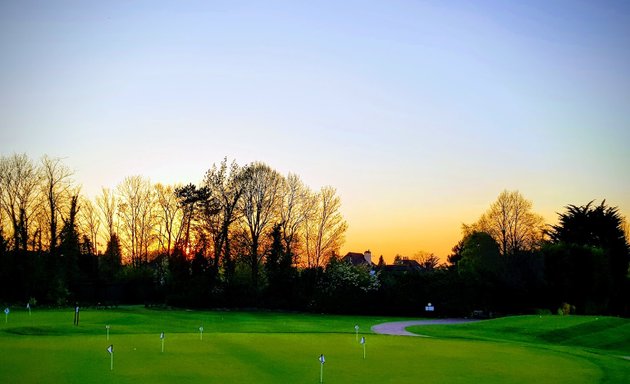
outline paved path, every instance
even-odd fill
[[[389,322],[376,325],[371,328],[373,332],[380,334],[407,336],[412,336],[429,337],[422,335],[416,334],[406,331],[406,328],[410,326],[423,325],[433,325],[456,324],[467,323],[477,321],[475,320],[451,318],[451,319],[418,320],[412,321]]]

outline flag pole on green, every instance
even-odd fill
[[[323,367],[325,362],[325,358],[323,354],[321,354],[319,358],[320,366],[320,383],[323,383]]]
[[[109,341],[109,337],[110,325],[106,325],[105,327],[106,329],[106,333],[107,341]]]
[[[8,323],[8,315],[10,312],[9,308],[7,306],[7,309],[6,307],[4,311],[5,315],[5,324]]]
[[[357,342],[358,340],[358,335],[359,329],[359,325],[355,325],[354,327],[355,331],[355,338]]]
[[[161,352],[164,352],[164,342],[165,336],[163,331],[160,336],[161,342]]]
[[[203,326],[201,326],[199,327],[200,337],[201,342],[203,339],[203,330],[204,330]]]
[[[106,348],[110,355],[110,370],[113,370],[113,355],[114,351],[113,344]]]
[[[31,316],[31,308],[30,303],[27,303],[26,307],[29,313],[29,316]]]
[[[367,358],[366,357],[366,344],[365,337],[362,337],[360,341],[361,345],[362,343],[363,349],[363,359]]]

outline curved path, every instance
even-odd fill
[[[478,321],[476,320],[452,318],[450,319],[417,320],[411,321],[407,321],[391,322],[374,325],[371,329],[375,333],[388,335],[413,336],[428,337],[428,336],[416,334],[406,331],[407,327],[419,325],[433,325],[456,324],[468,323]]]

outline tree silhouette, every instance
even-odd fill
[[[566,212],[559,214],[559,224],[552,226],[548,233],[553,244],[566,244],[565,250],[569,255],[577,253],[576,249],[591,249],[590,253],[595,257],[603,258],[596,265],[605,265],[606,275],[601,278],[610,281],[610,296],[611,301],[609,309],[616,313],[621,311],[624,284],[626,284],[630,257],[630,247],[624,231],[624,221],[617,207],[611,207],[607,206],[604,199],[600,205],[594,206],[592,201],[582,206],[570,205],[566,206]],[[593,269],[582,263],[585,270],[580,275],[591,275],[601,268]],[[567,260],[570,262],[580,264],[579,258]],[[569,269],[576,269],[580,270],[579,266],[573,266]]]
[[[13,242],[12,247],[15,250],[27,250],[29,227],[29,220],[35,213],[37,206],[37,187],[41,176],[39,170],[33,163],[26,154],[14,154],[6,158],[5,156],[0,157],[0,209],[3,210],[8,217],[12,225]]]
[[[279,173],[264,163],[255,162],[244,169],[244,186],[242,198],[240,201],[240,208],[243,215],[245,231],[246,235],[245,240],[249,248],[249,254],[247,258],[251,271],[252,284],[255,290],[258,288],[259,270],[259,265],[264,253],[261,253],[259,249],[261,237],[272,223],[277,215],[277,208],[280,197],[281,177]]]
[[[229,282],[234,274],[235,265],[231,252],[230,236],[232,224],[241,216],[238,207],[243,192],[244,184],[244,176],[243,169],[234,160],[229,166],[225,157],[218,167],[215,163],[207,172],[205,176],[203,185],[209,192],[213,198],[214,204],[217,211],[204,210],[204,219],[212,231],[212,236],[214,244],[214,266],[217,270],[222,259],[225,274],[225,279]]]
[[[489,233],[496,240],[500,247],[501,254],[504,256],[514,254],[520,251],[529,251],[539,245],[542,239],[543,218],[532,211],[532,202],[526,199],[517,191],[510,191],[504,190],[486,212],[481,217],[478,221],[470,226],[464,226],[465,232],[471,232],[476,231]]]
[[[52,254],[57,246],[58,229],[57,229],[61,200],[68,191],[70,187],[69,179],[72,174],[71,170],[61,162],[61,159],[44,156],[41,161],[41,169],[43,182],[41,186],[43,195],[45,196],[48,218],[49,236],[50,242],[49,247]]]

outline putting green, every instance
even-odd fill
[[[520,383],[543,382],[568,383],[623,382],[630,362],[615,357],[542,344],[526,344],[512,342],[408,337],[374,335],[369,332],[370,326],[382,322],[402,319],[273,313],[170,311],[147,310],[142,307],[106,311],[83,310],[79,328],[72,326],[72,311],[37,311],[30,319],[26,313],[17,313],[0,326],[0,376],[9,382],[32,383],[173,383],[318,383],[320,371],[319,354],[325,353],[324,383]],[[363,351],[354,334],[354,324],[359,324],[362,335],[366,337],[367,358],[363,360]],[[109,344],[114,344],[114,370],[110,372],[110,357],[106,349]],[[165,331],[165,350],[162,354],[159,333]],[[111,324],[110,342],[106,340],[105,324]],[[203,341],[197,329],[203,323]]]

